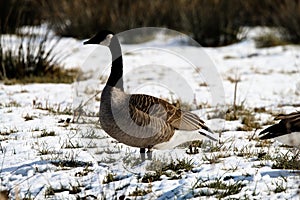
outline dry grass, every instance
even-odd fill
[[[70,36],[83,39],[89,37],[100,29],[108,29],[119,32],[134,28],[143,27],[166,27],[190,34],[201,44],[205,46],[216,46],[230,44],[243,38],[237,37],[241,27],[248,26],[267,26],[278,27],[282,35],[288,41],[295,43],[299,43],[300,39],[300,2],[287,0],[267,0],[263,1],[257,0],[248,1],[226,0],[186,0],[162,1],[158,0],[148,1],[134,1],[130,0],[116,1],[102,0],[100,6],[97,0],[70,1],[68,0],[56,1],[40,0],[42,1],[30,0],[20,2],[16,0],[9,1],[1,1],[0,6],[0,29],[1,33],[14,33],[21,25],[35,25],[45,21],[51,24],[56,33],[62,36]]]
[[[69,55],[63,52],[54,53],[58,43],[59,39],[50,38],[48,33],[41,33],[41,35],[34,34],[32,30],[25,34],[10,36],[0,36],[0,80],[3,80],[5,84],[30,83],[43,83],[47,82],[58,83],[72,83],[74,80],[78,72],[76,69],[68,70],[63,69],[63,67],[60,63]]]
[[[125,0],[121,3],[117,1],[113,2],[106,0],[102,1],[100,6],[98,6],[99,2],[95,0],[73,1],[64,0],[59,2],[46,1],[41,4],[45,11],[45,15],[49,20],[53,27],[59,35],[66,36],[71,36],[79,38],[88,38],[97,31],[101,27],[119,32],[134,28],[145,27],[166,27],[185,32],[190,34],[201,44],[205,46],[216,46],[229,44],[238,40],[237,35],[239,31],[241,21],[237,20],[237,16],[242,16],[243,3],[230,0],[190,1],[187,0],[163,1],[156,0],[152,1],[137,1]]]
[[[257,48],[265,48],[269,47],[280,46],[289,44],[289,42],[285,40],[282,36],[274,34],[275,33],[268,33],[261,35],[254,38],[255,44]]]

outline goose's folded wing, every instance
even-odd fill
[[[176,127],[178,127],[178,129],[185,130],[195,130],[202,129],[209,130],[211,132],[205,124],[204,121],[199,118],[196,114],[189,112],[182,112],[181,119],[179,121],[181,122],[178,124],[176,124]],[[174,123],[175,122],[171,123],[174,124]]]
[[[188,112],[181,111],[180,109],[166,101],[152,96],[139,94],[135,94],[130,96],[130,105],[138,110],[147,114],[150,116],[159,118],[163,120],[172,125],[175,129],[184,130],[197,130],[202,128],[206,130],[209,130],[202,120],[195,114]]]
[[[152,116],[147,113],[144,112],[131,105],[129,106],[130,116],[133,124],[135,125],[130,125],[131,129],[130,130],[131,134],[133,134],[138,137],[146,138],[155,136],[156,134],[160,135],[162,141],[168,141],[173,134],[175,129],[172,126],[162,119],[155,116]],[[166,133],[168,134],[157,134],[159,133]]]

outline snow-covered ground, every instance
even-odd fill
[[[109,74],[110,53],[106,47],[83,46],[81,41],[70,38],[60,40],[58,51],[72,52],[71,56],[63,60],[66,68],[78,67],[83,71],[74,84],[43,84],[9,85],[0,84],[0,178],[0,191],[8,190],[10,198],[49,199],[117,199],[121,198],[138,199],[204,199],[208,198],[271,199],[300,199],[300,182],[299,171],[279,168],[273,168],[277,158],[289,159],[297,153],[299,161],[299,150],[285,146],[276,141],[266,142],[257,140],[257,133],[263,128],[269,126],[274,114],[291,112],[299,110],[300,102],[300,46],[291,45],[257,49],[251,35],[257,35],[256,29],[249,33],[249,37],[240,43],[218,48],[202,48],[186,45],[185,38],[173,36],[160,37],[148,42],[132,45],[126,44],[122,45],[124,53],[124,80],[126,92],[135,93],[144,93],[172,100],[180,99],[186,106],[205,120],[211,129],[221,134],[221,144],[215,144],[205,141],[198,148],[199,153],[190,154],[186,144],[171,150],[153,151],[153,160],[139,163],[139,149],[126,146],[109,137],[99,126],[96,115],[99,109],[99,95]],[[233,106],[236,79],[237,80],[236,103],[251,111],[257,123],[263,126],[257,130],[245,131],[239,128],[243,126],[242,119],[230,121],[224,119],[224,113]],[[83,111],[77,111],[73,116],[73,110],[84,103]],[[69,118],[76,121],[69,124],[60,122]],[[172,168],[178,163],[183,163],[180,170]]]

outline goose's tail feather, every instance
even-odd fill
[[[259,138],[263,140],[266,139],[270,139],[283,135],[288,134],[283,132],[285,131],[279,131],[282,129],[279,124],[275,124],[265,129],[259,133]]]
[[[218,140],[219,142],[219,138],[218,134],[214,133],[213,131],[206,127],[206,129],[201,129],[199,132],[200,134],[212,140],[217,142]]]

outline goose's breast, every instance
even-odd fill
[[[148,117],[147,123],[138,123],[133,118],[132,110],[130,110],[129,103],[130,96],[121,91],[117,89],[113,89],[109,88],[111,90],[104,90],[102,93],[100,109],[100,122],[102,127],[104,131],[114,138],[121,142],[131,146],[140,147],[151,147],[159,143],[167,141],[171,138],[174,133],[174,128],[161,119],[152,118]],[[138,116],[140,121],[146,120],[143,113],[136,113]]]
[[[116,132],[117,122],[123,121],[125,116],[126,111],[126,109],[128,113],[128,108],[129,96],[122,91],[117,88],[106,86],[102,92],[101,98],[100,111],[100,122],[103,129],[108,133],[112,132]]]

